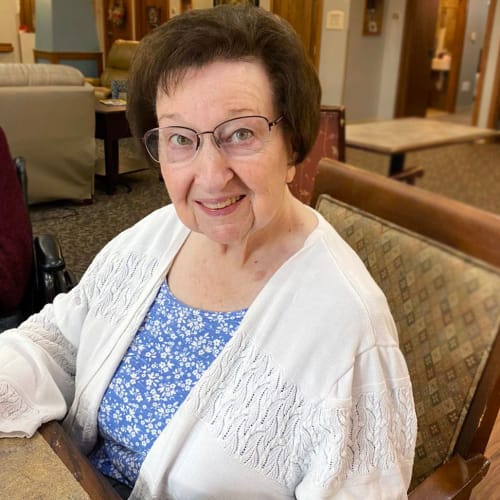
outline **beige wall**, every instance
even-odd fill
[[[6,53],[0,53],[0,63],[15,62],[20,62],[20,53],[18,31],[19,22],[18,5],[17,0],[0,0],[0,42],[5,43],[11,43],[14,48],[14,52]]]

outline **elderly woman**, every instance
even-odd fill
[[[315,141],[319,119],[320,88],[316,74],[296,34],[286,22],[260,8],[226,6],[177,16],[145,37],[136,54],[129,84],[128,118],[135,136],[142,137],[152,159],[158,162],[172,202],[114,239],[100,252],[77,287],[16,329],[0,336],[0,435],[29,437],[45,421],[64,418],[64,428],[103,474],[132,488],[131,498],[208,499],[246,499],[405,498],[411,474],[416,428],[410,381],[386,300],[353,251],[318,213],[293,198],[287,185]]]

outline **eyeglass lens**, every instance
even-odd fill
[[[262,150],[269,137],[271,128],[278,120],[271,123],[263,116],[248,116],[240,117],[226,121],[218,125],[213,131],[197,132],[190,128],[174,126],[153,129],[145,134],[145,144],[149,153],[155,161],[170,163],[181,163],[193,159],[201,145],[201,135],[211,134],[216,145],[223,150],[227,156],[246,156],[254,154]]]

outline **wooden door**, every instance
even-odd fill
[[[322,0],[305,0],[299,2],[295,0],[272,0],[272,11],[287,20],[295,29],[301,38],[317,70],[319,65],[322,15]]]
[[[133,9],[132,0],[104,0],[104,9],[103,13],[104,29],[104,49],[106,56],[108,53],[115,39],[122,39],[131,40],[135,39],[133,33]]]
[[[398,88],[395,117],[414,116],[425,117],[431,81],[431,63],[433,55],[435,42],[435,34],[438,12],[439,0],[407,0]]]

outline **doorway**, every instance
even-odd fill
[[[461,114],[460,120],[470,122],[476,93],[479,63],[488,10],[488,0],[476,0],[472,3],[465,0],[408,0],[405,22],[404,36],[395,113],[395,117]]]
[[[427,113],[437,111],[448,113],[454,113],[463,51],[464,38],[467,15],[467,0],[440,0],[434,38],[434,46],[431,61],[431,81],[427,103]]]

